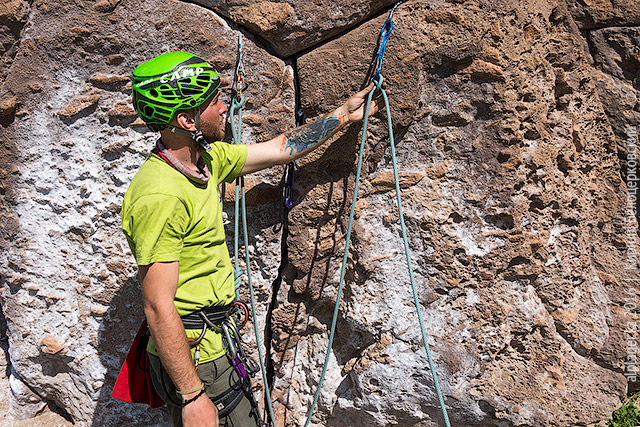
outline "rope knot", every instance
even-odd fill
[[[374,76],[373,81],[375,87],[374,90],[383,90],[382,85],[384,79],[382,75],[383,74],[378,74]]]

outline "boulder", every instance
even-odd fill
[[[546,0],[410,0],[397,8],[382,67],[389,94],[403,207],[419,305],[452,425],[602,425],[638,382],[638,232],[630,157],[637,143],[637,32],[633,1],[605,3]],[[137,64],[169,50],[184,50],[199,54],[221,71],[224,101],[229,104],[238,33],[243,37],[246,80],[242,143],[267,140],[294,126],[294,111],[300,106],[309,121],[328,113],[361,87],[392,1],[328,2],[177,1],[101,0],[82,8],[70,0],[11,0],[0,6],[0,297],[0,425],[167,425],[166,410],[116,402],[109,393],[142,317],[136,266],[120,230],[119,214],[123,193],[156,139],[132,111],[130,74]],[[327,348],[351,206],[362,125],[352,125],[297,164],[293,193],[295,205],[287,217],[279,205],[281,166],[246,179],[251,265],[257,303],[257,328],[267,360],[278,426],[302,424],[312,401]],[[399,222],[386,119],[382,111],[370,119],[335,339],[312,425],[443,425],[409,281]],[[234,187],[221,188],[229,246],[233,254]],[[251,354],[258,355],[251,323],[243,337]],[[263,403],[261,378],[254,380],[255,392]],[[244,278],[240,299],[249,300]]]

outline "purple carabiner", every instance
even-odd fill
[[[242,362],[239,357],[240,356],[236,356],[236,358],[232,360],[232,365],[234,369],[242,381],[248,377],[248,374]]]

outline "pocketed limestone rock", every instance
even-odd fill
[[[399,169],[404,173],[427,174],[412,186],[401,190],[417,286],[428,335],[453,425],[563,425],[592,424],[607,419],[627,390],[623,363],[628,350],[623,331],[635,314],[619,308],[620,295],[627,289],[637,289],[637,269],[635,219],[627,204],[629,194],[620,174],[615,138],[596,92],[596,83],[582,39],[564,2],[529,1],[521,5],[414,1],[399,6],[381,70],[389,87]],[[359,418],[371,425],[437,423],[439,410],[421,341],[406,270],[394,194],[368,190],[378,185],[377,177],[392,170],[386,121],[373,118],[369,126],[360,190],[335,341],[313,423],[317,425],[350,425]],[[281,300],[274,313],[277,328],[276,365],[284,374],[275,381],[283,406],[281,416],[293,425],[304,421],[321,370],[337,287],[354,180],[359,132],[350,128],[330,146],[315,153],[301,165],[304,200],[292,213],[286,289],[300,301],[294,305]],[[362,83],[384,15],[298,58],[303,109],[312,117],[326,113]],[[382,362],[368,355],[384,335],[392,338]],[[322,77],[331,72],[338,77],[331,85]],[[440,165],[447,165],[440,174],[427,173]]]

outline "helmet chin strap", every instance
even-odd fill
[[[196,131],[194,132],[188,131],[182,128],[179,128],[171,125],[167,125],[166,129],[174,133],[186,136],[192,139],[197,143],[202,146],[205,151],[210,151],[211,147],[206,140],[201,130],[200,108],[196,108],[195,117]]]

